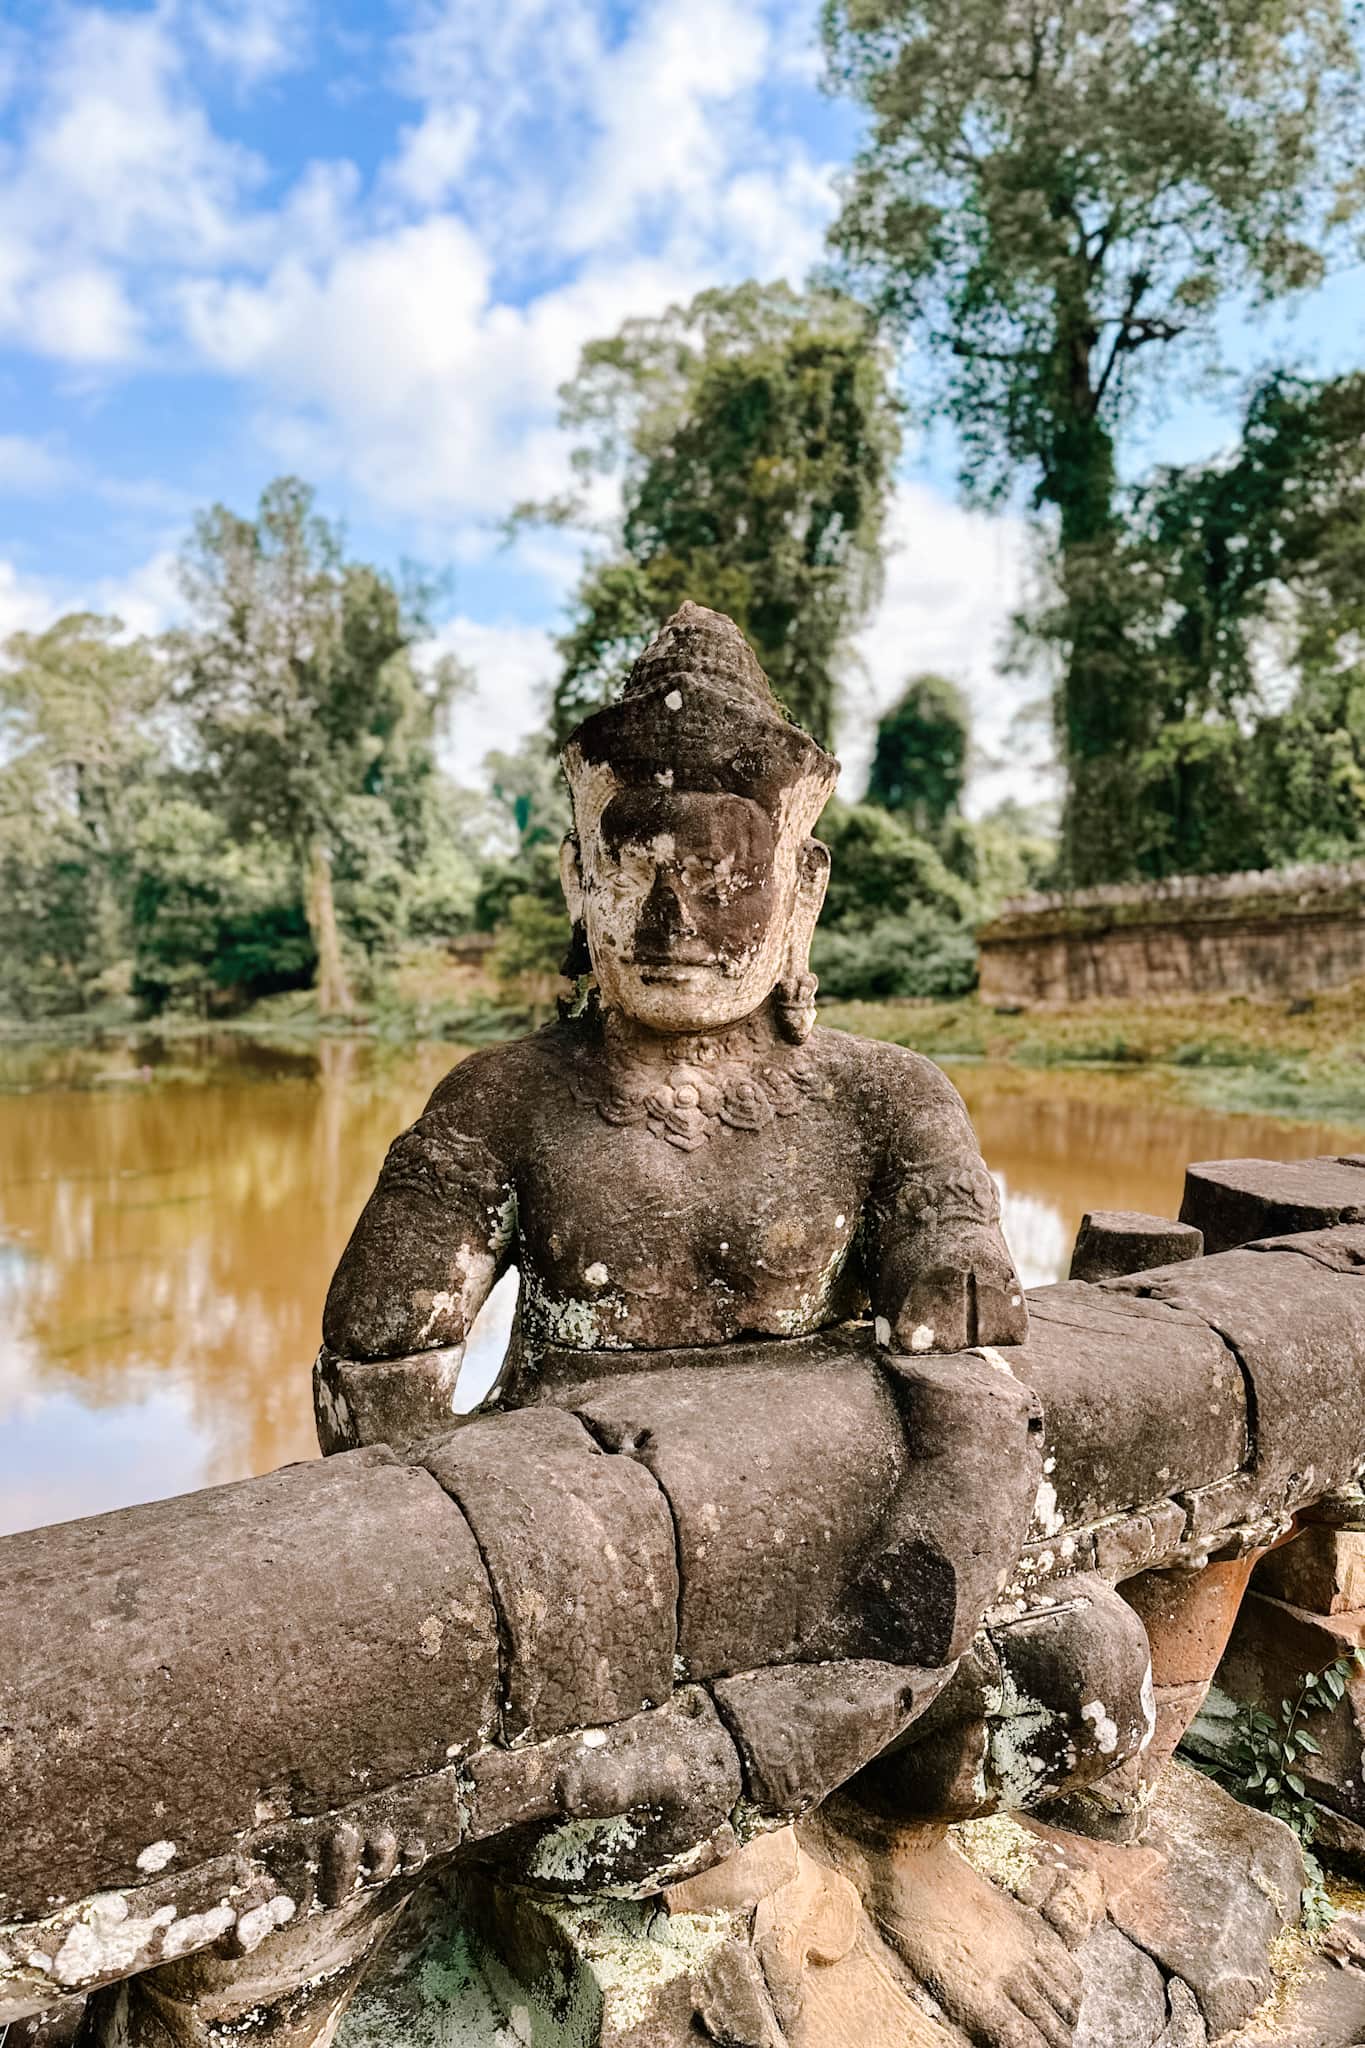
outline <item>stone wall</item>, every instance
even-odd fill
[[[1208,992],[1286,998],[1365,979],[1365,861],[1230,876],[1176,878],[1159,884],[1114,886],[1016,899],[981,934],[981,995],[988,1003],[1035,1005],[1071,1003],[1089,998],[1152,1000]]]

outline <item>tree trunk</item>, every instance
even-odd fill
[[[1073,416],[1059,435],[1050,480],[1061,523],[1061,575],[1067,619],[1068,657],[1057,721],[1068,779],[1062,826],[1061,866],[1063,882],[1072,887],[1125,879],[1131,876],[1136,848],[1137,754],[1142,742],[1146,709],[1127,638],[1114,508],[1115,474],[1111,436],[1097,419]]]
[[[307,916],[317,955],[316,986],[319,1013],[323,1016],[336,1015],[348,1017],[354,1013],[354,1002],[342,955],[333,894],[330,850],[320,836],[315,836],[310,843],[308,854]]]

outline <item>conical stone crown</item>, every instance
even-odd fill
[[[712,689],[748,702],[780,720],[784,716],[767,678],[745,636],[730,617],[686,599],[635,662],[622,690],[622,702],[685,682],[702,682]]]
[[[675,612],[635,663],[618,700],[584,719],[565,743],[564,762],[572,788],[588,769],[605,766],[623,783],[658,788],[745,795],[769,808],[813,822],[837,779],[838,764],[807,734],[786,718],[756,657],[738,626],[724,615],[688,601]]]

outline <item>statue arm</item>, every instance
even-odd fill
[[[374,1440],[405,1444],[450,1422],[463,1345],[487,1294],[510,1261],[515,1237],[515,1193],[512,1177],[484,1140],[462,1128],[458,1110],[438,1093],[424,1115],[392,1143],[378,1180],[343,1253],[329,1290],[323,1316],[323,1350],[314,1375],[319,1434],[327,1451]]]
[[[1015,1344],[1027,1337],[1028,1317],[1022,1289],[1000,1227],[999,1199],[960,1096],[940,1070],[920,1056],[901,1053],[897,1081],[886,1119],[887,1143],[869,1210],[870,1289],[881,1340],[900,1352],[950,1352],[981,1344]]]

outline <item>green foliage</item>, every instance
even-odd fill
[[[966,993],[976,982],[972,890],[949,872],[935,848],[912,832],[899,818],[871,804],[847,805],[835,800],[827,806],[817,830],[832,852],[832,869],[826,905],[812,950],[812,965],[827,999],[864,1000],[889,996],[922,997]]]
[[[134,937],[132,993],[150,1009],[185,1008],[206,1015],[279,990],[309,985],[316,962],[296,874],[263,833],[235,843],[224,819],[186,797],[147,802],[135,828],[131,876],[131,921]]]
[[[955,819],[941,841],[944,858],[951,871],[971,885],[979,921],[992,918],[1007,899],[1050,887],[1057,853],[1054,823],[1047,807],[1026,807],[1009,798],[979,820]]]
[[[895,703],[879,719],[867,793],[868,801],[904,815],[915,831],[937,842],[950,819],[959,809],[966,776],[971,734],[970,711],[961,689],[946,678],[927,673],[912,677]]]
[[[130,794],[144,786],[155,768],[159,735],[156,712],[165,681],[154,652],[145,642],[126,639],[117,620],[73,613],[41,634],[12,636],[0,664],[0,1006],[26,1017],[78,1011],[107,992],[108,980],[130,947],[125,893],[130,853]]]
[[[1216,1774],[1243,1802],[1260,1806],[1290,1827],[1303,1845],[1307,1880],[1303,1897],[1303,1920],[1308,1932],[1321,1931],[1336,1916],[1325,1892],[1322,1868],[1310,1849],[1317,1829],[1316,1811],[1301,1773],[1302,1758],[1321,1755],[1320,1747],[1306,1723],[1313,1713],[1329,1713],[1342,1701],[1349,1681],[1365,1672],[1365,1651],[1358,1649],[1339,1658],[1316,1673],[1301,1674],[1297,1696],[1281,1700],[1278,1715],[1247,1705],[1239,1707],[1225,1754],[1213,1766]]]
[[[558,901],[553,900],[547,890],[512,894],[505,900],[490,964],[501,983],[516,985],[528,980],[550,983],[558,981],[568,948],[568,927],[563,900],[557,889]]]
[[[1352,0],[1168,0],[1072,0],[1050,7],[1023,0],[825,0],[825,35],[832,83],[863,102],[872,119],[833,234],[845,277],[914,338],[931,380],[924,395],[956,422],[968,489],[999,496],[1022,474],[1057,518],[1060,589],[1069,615],[1057,721],[1070,777],[1062,859],[1073,881],[1107,880],[1128,873],[1138,804],[1125,764],[1142,737],[1146,709],[1129,663],[1121,612],[1102,600],[1117,536],[1115,439],[1132,405],[1173,349],[1189,369],[1216,361],[1218,309],[1234,290],[1262,298],[1314,284],[1362,205],[1360,51]]]
[[[477,865],[461,841],[454,793],[435,767],[435,733],[464,678],[451,661],[420,668],[412,656],[423,596],[348,558],[340,531],[315,515],[307,488],[289,479],[267,489],[252,521],[218,507],[198,520],[185,568],[189,621],[158,646],[127,638],[117,620],[74,614],[40,635],[14,635],[0,656],[0,1009],[26,1017],[81,1011],[122,990],[153,1010],[176,1004],[204,1012],[307,983],[317,973],[328,931],[338,967],[347,955],[374,970],[407,935],[444,935],[471,919],[478,886]]]
[[[1359,374],[1316,384],[1277,374],[1250,395],[1241,440],[1232,455],[1216,462],[1163,470],[1132,494],[1122,538],[1035,622],[1041,638],[1069,647],[1076,604],[1109,617],[1112,640],[1122,649],[1131,700],[1129,749],[1107,765],[1108,778],[1127,785],[1130,826],[1126,871],[1143,876],[1227,871],[1357,855],[1365,844],[1365,379]]]
[[[575,463],[585,483],[595,473],[620,476],[623,510],[602,557],[588,565],[560,648],[563,664],[553,703],[557,738],[614,693],[626,668],[665,617],[687,597],[730,614],[746,632],[789,713],[824,741],[830,738],[845,647],[880,589],[883,520],[901,433],[888,356],[863,308],[837,294],[800,295],[785,285],[709,291],[656,319],[627,321],[615,336],[589,344],[564,395],[564,421],[581,435]],[[582,498],[522,509],[517,518],[583,523]]]
[[[323,982],[318,994],[325,1010],[351,1007],[334,920],[342,909],[354,939],[372,959],[401,930],[406,874],[421,863],[429,843],[436,725],[465,679],[450,659],[421,670],[410,652],[424,625],[424,590],[399,588],[382,572],[347,557],[342,531],[315,513],[313,492],[295,478],[269,485],[252,520],[218,505],[198,518],[182,567],[191,623],[167,639],[178,695],[192,724],[196,785],[238,838],[262,831],[290,853],[304,895]]]

